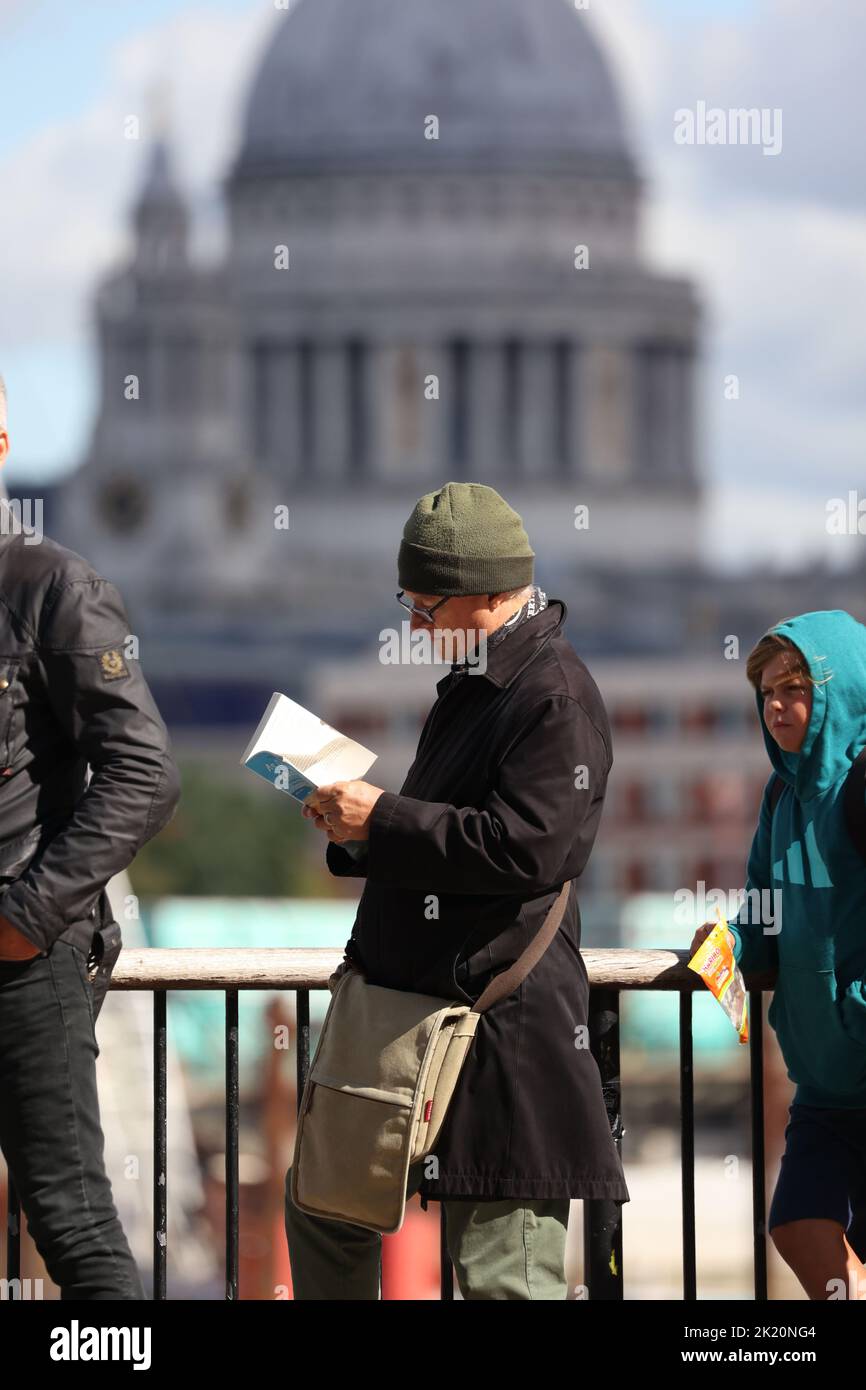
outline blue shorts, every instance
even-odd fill
[[[836,1221],[845,1229],[847,1238],[860,1259],[866,1258],[866,1108],[828,1108],[795,1103],[790,1106],[790,1119],[785,1131],[786,1147],[768,1218],[768,1231],[785,1222],[810,1218],[824,1218]]]

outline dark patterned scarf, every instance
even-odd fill
[[[487,635],[486,643],[488,651],[506,639],[508,635],[525,622],[545,609],[548,603],[547,593],[534,584],[532,590],[527,600],[519,610],[505,621],[501,626]],[[451,671],[464,673],[476,663],[469,661],[451,663]]]

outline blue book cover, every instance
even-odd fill
[[[273,754],[265,751],[261,751],[252,755],[245,764],[249,769],[272,783],[275,787],[302,802],[316,789],[315,784],[285,761]]]
[[[375,753],[339,732],[296,702],[275,691],[262,718],[240,761],[249,770],[268,781],[271,785],[302,803],[318,787],[339,781],[362,778],[377,757]]]

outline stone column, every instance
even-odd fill
[[[346,476],[348,447],[348,384],[347,355],[344,343],[315,345],[312,358],[312,377],[313,427],[315,459],[313,465],[317,480],[322,483],[342,481]]]
[[[693,349],[689,344],[678,348],[677,360],[678,368],[677,432],[677,477],[686,480],[693,480],[697,473],[694,403],[695,381],[695,361]]]
[[[636,419],[640,448],[640,471],[644,480],[674,480],[686,476],[689,466],[685,446],[690,392],[682,349],[678,346],[663,342],[651,342],[641,347],[634,355],[636,368],[640,375],[640,386]]]
[[[300,405],[299,350],[296,344],[275,346],[268,358],[268,386],[269,418],[267,430],[269,470],[281,479],[293,480],[302,474]]]
[[[525,480],[550,478],[554,471],[554,446],[553,417],[555,406],[554,375],[554,353],[551,343],[543,342],[524,342],[520,356],[519,385],[519,406],[520,416],[518,424],[519,452],[519,477]]]
[[[419,404],[419,424],[421,439],[419,450],[419,463],[423,477],[450,476],[451,454],[451,440],[450,427],[452,404],[452,371],[450,354],[447,342],[421,342],[417,349]],[[438,377],[438,399],[427,399],[427,380],[431,377]]]
[[[394,461],[391,448],[388,413],[387,392],[389,370],[393,368],[393,354],[388,344],[370,343],[369,356],[368,395],[369,445],[371,453],[371,477],[378,481],[391,481],[394,477]]]
[[[145,333],[145,338],[142,356],[143,367],[140,387],[142,403],[146,398],[145,410],[150,415],[151,421],[155,423],[163,417],[165,412],[165,397],[163,376],[164,358],[160,340],[157,333],[148,329]]]
[[[582,418],[584,406],[582,392],[582,344],[572,341],[569,346],[566,368],[567,410],[566,431],[566,443],[567,453],[565,475],[568,479],[578,480],[584,475],[585,467],[582,434]]]
[[[348,398],[347,402],[348,418],[348,451],[347,466],[349,478],[359,483],[369,478],[373,470],[374,459],[371,454],[371,369],[369,345],[366,340],[354,339],[347,344]]]
[[[496,342],[473,342],[469,352],[469,452],[468,467],[471,478],[490,482],[495,487],[495,480],[503,475],[502,443],[504,420],[504,367],[502,345]]]
[[[661,412],[659,424],[661,437],[661,475],[669,479],[679,477],[679,453],[681,418],[680,386],[682,377],[678,351],[674,347],[666,346],[660,364],[660,380],[659,401]]]
[[[586,348],[581,355],[580,392],[582,404],[581,450],[583,461],[583,477],[610,480],[625,479],[634,475],[633,405],[635,386],[633,360],[630,353],[616,346],[595,344]]]

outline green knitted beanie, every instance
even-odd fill
[[[419,499],[405,526],[398,556],[398,581],[402,589],[425,595],[445,597],[509,591],[533,582],[535,558],[520,516],[492,487],[477,483],[451,482]]]

